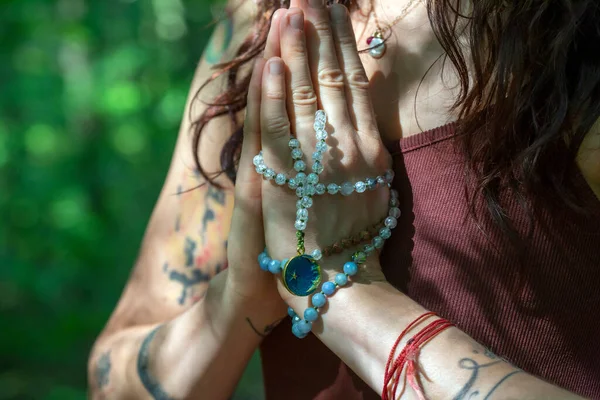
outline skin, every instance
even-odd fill
[[[276,256],[282,256],[294,241],[294,233],[286,223],[296,201],[266,183],[249,168],[241,169],[236,187],[219,177],[226,190],[220,191],[205,186],[189,191],[204,182],[192,171],[189,118],[184,118],[169,172],[146,232],[138,260],[120,301],[92,350],[88,368],[91,398],[203,398],[225,399],[230,395],[254,349],[285,314],[285,306],[271,275],[257,273],[255,256],[265,247],[264,237]],[[340,23],[333,28],[323,21],[328,12],[323,8],[313,9],[304,1],[293,1],[293,11],[280,10],[274,18],[264,56],[255,65],[246,115],[242,165],[250,165],[252,156],[263,148],[267,163],[278,169],[290,169],[290,160],[280,157],[287,154],[288,127],[301,138],[304,148],[312,147],[312,120],[316,107],[325,108],[335,125],[345,157],[335,171],[326,171],[334,179],[380,171],[390,163],[381,141],[408,136],[455,119],[445,111],[453,95],[452,85],[444,86],[436,69],[429,73],[417,97],[418,122],[412,108],[418,80],[441,51],[430,31],[424,10],[418,9],[396,27],[396,39],[389,43],[389,54],[377,63],[368,56],[357,57],[351,48],[352,36],[362,44],[371,31],[364,18],[353,14],[355,32]],[[375,390],[381,392],[384,361],[399,331],[424,310],[384,281],[377,260],[373,259],[362,276],[372,285],[356,285],[351,289],[340,291],[324,320],[325,326],[316,325],[315,333]],[[522,390],[537,390],[541,397],[571,398],[567,393],[523,373],[504,362],[492,364],[484,349],[455,328],[444,332],[422,352],[420,363],[435,383],[424,387],[430,398],[448,398],[447,394],[476,390],[494,394],[495,398],[526,397]],[[364,207],[365,198],[350,198],[343,204],[323,202],[314,206],[315,215],[334,208],[339,211],[330,216],[340,224],[315,225],[307,247],[327,242],[380,220],[386,207],[386,194],[378,191],[368,202],[363,219],[346,219],[349,208]],[[206,54],[197,71],[190,92],[192,96],[211,73],[210,66],[216,60],[231,58],[251,27],[254,9],[248,0],[232,15],[233,21],[217,29],[210,52],[226,49],[224,54]],[[218,151],[226,139],[221,133],[230,128],[228,119],[214,119],[205,130],[198,155],[209,172],[219,170]],[[589,132],[578,160],[583,174],[596,194],[600,193],[600,173],[598,133]],[[281,294],[299,313],[306,308],[306,299],[295,299],[279,288]],[[203,110],[201,102],[192,102],[190,97],[186,111],[197,117]],[[337,42],[345,43],[343,70],[335,57]],[[207,100],[217,94],[222,81],[218,81],[203,92]],[[270,76],[270,63],[283,62],[284,74]],[[324,269],[330,272],[339,267],[343,257],[332,257]],[[336,347],[335,337],[347,336],[354,346]],[[393,16],[394,4],[385,2],[378,14]],[[306,19],[301,30],[290,26],[293,15]],[[351,327],[344,316],[350,312],[356,317]],[[311,25],[322,27],[317,36],[311,36]],[[510,379],[510,390],[497,390]],[[454,351],[446,357],[449,344]]]

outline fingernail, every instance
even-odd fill
[[[303,30],[304,26],[304,21],[303,14],[300,12],[293,14],[289,16],[290,24],[293,28],[300,30]]]
[[[282,74],[283,70],[283,66],[281,60],[279,59],[274,59],[270,61],[269,66],[269,70],[270,74],[274,75],[278,75]]]
[[[346,19],[347,14],[346,9],[344,6],[336,5],[332,7],[331,8],[332,19],[336,22],[344,22]]]
[[[282,10],[284,10],[280,8],[275,11],[273,15],[272,20],[277,20],[282,14]]]
[[[315,8],[320,8],[324,7],[324,0],[309,0],[308,2],[310,7]]]

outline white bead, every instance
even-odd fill
[[[313,201],[312,198],[308,197],[309,196],[305,196],[301,199],[301,203],[304,208],[309,208],[313,205]]]
[[[322,122],[326,122],[327,120],[327,116],[324,110],[318,110],[315,114],[315,120],[322,121]]]
[[[323,156],[322,152],[318,151],[317,151],[313,153],[312,156],[313,161],[322,161],[323,157]]]
[[[383,39],[382,38],[374,37],[371,42],[370,44],[370,48],[369,53],[372,57],[377,59],[381,58],[384,54],[386,50],[386,46]]]
[[[399,195],[398,191],[394,189],[391,189],[390,191],[390,195],[392,199],[398,199]]]
[[[372,243],[375,248],[379,248],[383,247],[384,241],[380,236],[376,236],[375,238],[374,236]]]
[[[321,141],[326,139],[328,134],[327,133],[324,129],[321,129],[316,131],[316,136],[317,140]]]
[[[263,174],[267,169],[267,167],[263,164],[259,164],[261,165],[256,166],[256,170],[259,174]]]
[[[381,185],[386,183],[385,178],[382,176],[377,176],[376,181],[377,179],[377,183]]]
[[[309,184],[307,186],[306,184],[305,191],[306,195],[311,196],[315,195],[316,191],[315,185]]]
[[[293,149],[294,148],[298,148],[300,145],[299,141],[295,138],[291,138],[289,141],[289,147]]]
[[[398,207],[399,205],[399,200],[396,198],[391,198],[390,201],[389,205],[392,207]]]
[[[294,148],[291,152],[292,157],[294,160],[298,160],[302,158],[302,151],[298,148]]]
[[[340,190],[341,194],[345,196],[348,196],[352,194],[354,190],[354,186],[353,184],[349,182],[346,182],[341,185]]]
[[[299,209],[304,208],[302,201],[302,199],[299,199],[296,204],[296,208]]]
[[[385,178],[387,183],[391,183],[393,181],[395,174],[393,170],[387,170],[385,173],[384,178]]]
[[[264,161],[262,155],[259,154],[259,155],[254,156],[253,161],[253,163],[256,167],[257,166],[264,163]]]
[[[401,213],[400,209],[396,207],[391,207],[393,208],[390,208],[388,215],[395,218],[399,218],[401,214]]]
[[[364,252],[368,254],[367,255],[371,254],[375,249],[375,247],[373,245],[369,244],[364,246]]]
[[[301,220],[296,220],[295,223],[295,228],[298,230],[302,231],[306,229],[306,222]]]
[[[294,164],[294,169],[299,172],[304,171],[306,167],[306,164],[301,160],[297,160]]]
[[[326,151],[327,147],[327,143],[326,145],[325,141],[321,140],[322,141],[318,141],[316,145],[316,150],[320,152],[322,152]]]
[[[317,132],[324,129],[325,127],[325,122],[317,120],[315,120],[313,127],[316,132],[317,130]]]
[[[324,194],[326,190],[326,188],[324,184],[320,183],[318,184],[317,184],[315,188],[316,188],[316,193],[320,195]]]
[[[386,227],[392,229],[396,227],[397,225],[397,220],[395,217],[391,217],[391,216],[385,219],[384,223]]]
[[[296,178],[295,178],[298,185],[302,185],[305,184],[306,180],[306,174],[302,172],[299,172],[296,176]]]
[[[320,174],[324,169],[323,165],[319,162],[314,162],[312,166],[312,171],[318,174]]]
[[[306,220],[308,217],[308,210],[304,209],[305,208],[301,208],[297,210],[297,218],[301,220]]]
[[[389,239],[391,236],[391,232],[390,228],[386,227],[383,227],[379,232],[379,236],[384,239]]]
[[[318,261],[319,260],[322,258],[322,254],[320,250],[319,249],[315,249],[312,253],[312,258]]]
[[[366,191],[366,185],[364,182],[360,181],[355,183],[355,189],[357,193],[362,193]]]
[[[280,173],[275,177],[275,182],[280,186],[285,184],[287,180],[286,174]]]
[[[315,184],[318,183],[319,179],[319,176],[315,173],[310,173],[307,177],[307,183],[311,184]]]
[[[292,178],[290,178],[288,182],[288,187],[291,189],[296,189],[298,187],[298,183],[297,183],[296,179]]]
[[[340,189],[340,187],[336,184],[332,183],[328,185],[327,186],[327,192],[332,195],[333,195],[337,194]]]
[[[297,197],[302,198],[305,194],[305,188],[303,187],[297,187],[296,192]]]

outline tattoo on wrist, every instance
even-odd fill
[[[175,400],[167,394],[158,381],[149,371],[149,347],[154,337],[161,326],[158,326],[148,334],[142,343],[138,354],[137,365],[137,369],[138,375],[144,387],[152,397],[155,400]]]
[[[216,64],[220,62],[224,53],[230,45],[233,35],[233,22],[230,16],[227,16],[222,22],[218,24],[215,30],[215,33],[206,48],[205,57],[206,62],[210,64]]]
[[[111,367],[110,350],[101,355],[96,364],[95,373],[95,378],[96,384],[99,390],[104,390],[108,386],[109,382],[109,378]]]
[[[471,371],[471,375],[460,391],[452,400],[477,400],[481,399],[485,400],[489,400],[492,394],[494,394],[503,383],[516,374],[523,372],[522,370],[516,369],[506,374],[497,381],[487,393],[482,393],[481,390],[477,388],[479,383],[477,380],[482,369],[488,368],[506,362],[498,357],[485,347],[483,351],[477,350],[478,349],[473,350],[473,354],[482,354],[490,361],[481,363],[477,362],[475,359],[467,357],[461,359],[458,363],[460,369]]]
[[[252,322],[250,318],[246,317],[246,320],[251,328],[256,334],[262,338],[264,338],[275,329],[275,327],[285,319],[285,317],[282,318],[268,325],[266,325],[262,331],[256,328]]]

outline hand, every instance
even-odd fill
[[[269,58],[263,75],[261,105],[261,143],[265,164],[278,172],[285,172],[289,178],[296,175],[288,143],[291,134],[300,141],[307,167],[306,174],[311,172],[312,161],[310,155],[314,152],[316,141],[313,123],[316,109],[324,109],[328,118],[327,130],[329,135],[326,141],[331,148],[324,153],[320,183],[354,182],[383,174],[391,165],[390,157],[381,140],[377,127],[369,95],[368,81],[357,51],[354,34],[346,8],[336,4],[328,8],[323,5],[309,6],[306,0],[296,0],[285,14],[279,17],[279,24],[272,26],[268,40],[273,42],[279,39],[280,57]],[[389,192],[386,187],[346,197],[339,194],[314,196],[314,205],[310,208],[305,240],[307,253],[359,232],[383,219],[386,215]],[[295,224],[297,195],[287,187],[279,187],[272,181],[264,181],[262,185],[263,215],[267,247],[271,256],[278,260],[295,256],[296,236]],[[340,267],[349,260],[347,252],[344,258],[333,258],[320,263],[327,268]],[[374,268],[369,274],[382,276],[377,261],[365,263],[365,268]],[[292,296],[283,288],[280,292],[286,301]]]
[[[228,255],[229,265],[227,286],[245,303],[260,310],[261,323],[269,324],[282,318],[286,313],[286,306],[278,294],[276,284],[271,275],[263,273],[258,269],[257,256],[265,247],[262,211],[262,193],[261,189],[262,179],[251,167],[240,167],[238,173],[235,186],[235,203],[228,243]],[[244,137],[240,160],[240,166],[251,166],[253,157],[260,151],[261,131],[260,114],[263,71],[266,63],[266,59],[258,59],[255,63],[250,81],[244,127]],[[265,50],[264,57],[268,58],[279,55],[279,38],[269,38]],[[278,30],[279,18],[272,18],[272,28]]]

